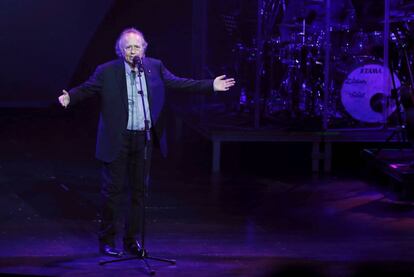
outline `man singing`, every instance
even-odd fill
[[[130,28],[123,31],[116,42],[115,47],[119,59],[111,61],[97,67],[93,75],[81,85],[63,93],[58,99],[63,107],[71,106],[86,98],[96,95],[100,96],[100,117],[98,129],[96,148],[96,156],[102,163],[102,179],[101,190],[102,202],[101,223],[99,233],[99,249],[102,254],[117,257],[122,256],[124,252],[115,247],[116,226],[116,216],[124,183],[129,186],[129,205],[128,212],[125,216],[125,225],[123,237],[123,246],[126,253],[138,255],[141,249],[138,238],[140,204],[142,199],[144,186],[148,177],[148,171],[151,154],[152,143],[155,139],[159,143],[162,154],[166,155],[166,140],[164,128],[164,106],[166,89],[170,88],[191,92],[228,91],[235,83],[234,79],[228,78],[224,75],[217,77],[213,80],[196,80],[176,77],[163,64],[160,60],[146,57],[145,52],[148,45],[142,33],[136,29]]]

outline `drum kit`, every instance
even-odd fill
[[[390,69],[383,67],[383,52],[384,38],[382,30],[366,31],[362,28],[355,30],[346,25],[331,26],[330,31],[331,44],[327,46],[326,41],[327,34],[324,28],[314,29],[305,33],[303,24],[281,24],[277,26],[291,30],[289,40],[283,40],[278,37],[274,37],[265,42],[263,53],[265,64],[262,75],[264,95],[261,100],[264,108],[262,113],[269,118],[279,118],[283,115],[293,119],[314,118],[322,119],[324,113],[328,113],[328,120],[346,122],[350,125],[357,123],[364,125],[383,123],[396,111],[395,101],[391,98],[391,89],[400,87],[406,80],[405,67],[412,65],[404,65],[399,49],[404,45],[410,44],[414,35],[414,31],[410,22],[414,22],[414,15],[392,14],[390,21],[390,54],[394,69],[391,77]],[[243,63],[251,65],[256,59],[257,51],[255,47],[245,47],[239,44],[237,51],[243,55],[238,69],[243,68]],[[328,85],[324,79],[325,53],[326,48],[331,46],[330,65],[331,80]],[[245,75],[241,74],[242,79],[247,79],[252,76],[252,72],[244,70]],[[251,90],[247,81],[242,84],[244,90]],[[251,103],[244,94],[244,105]],[[326,91],[330,92],[327,103],[324,95]],[[414,57],[411,52],[410,61]],[[380,21],[378,27],[383,27]]]

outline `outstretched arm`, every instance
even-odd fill
[[[173,74],[161,63],[161,74],[163,79],[165,83],[168,88],[193,91],[204,91],[208,92],[213,88],[214,91],[228,91],[235,84],[235,80],[232,78],[226,78],[226,75],[222,75],[217,77],[213,80],[197,80],[185,78],[178,77]]]
[[[95,71],[93,75],[85,82],[79,86],[69,90],[70,91],[62,90],[62,94],[58,98],[59,103],[65,108],[87,98],[99,93],[102,87],[103,81],[102,70],[99,66]]]

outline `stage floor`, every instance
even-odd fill
[[[238,168],[226,166],[221,175],[211,175],[209,163],[210,152],[196,138],[186,144],[179,161],[164,160],[155,151],[148,207],[146,247],[151,255],[178,260],[175,266],[149,261],[158,276],[414,276],[414,201],[401,201],[381,182],[367,177],[363,168],[342,169],[325,176],[315,176],[307,169],[293,162],[285,167],[264,172],[253,168]],[[98,262],[109,259],[99,255],[96,235],[99,209],[99,164],[93,159],[94,131],[87,128],[89,123],[81,124],[83,117],[56,117],[40,116],[36,117],[1,118],[8,131],[2,133],[0,151],[0,217],[1,221],[0,240],[0,273],[7,274],[45,276],[147,276],[142,261],[131,261],[100,266]],[[256,167],[270,162],[265,159],[255,161]]]

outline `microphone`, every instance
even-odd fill
[[[144,72],[143,61],[142,63],[142,58],[138,56],[136,56],[133,58],[133,62],[134,66],[136,66],[139,72]]]

